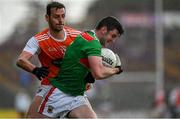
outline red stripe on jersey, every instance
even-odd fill
[[[80,58],[80,63],[88,68],[90,67],[89,64],[88,59],[86,58],[82,58],[81,60]]]
[[[39,113],[42,114],[43,111],[47,102],[49,97],[53,92],[56,88],[54,87],[52,87],[46,96],[45,99],[40,107]]]
[[[86,40],[89,41],[94,40],[94,38],[88,34],[84,32],[80,35]]]

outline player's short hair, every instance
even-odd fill
[[[65,8],[64,4],[54,1],[50,2],[47,4],[46,10],[46,14],[49,15],[51,14],[51,9],[54,8],[59,9],[64,8],[65,10]]]
[[[99,21],[96,27],[96,30],[98,30],[103,27],[106,26],[108,31],[110,31],[116,29],[117,29],[120,35],[124,33],[124,30],[122,26],[118,20],[114,17],[110,16],[109,16],[107,17],[106,17]]]

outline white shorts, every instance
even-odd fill
[[[39,86],[36,92],[36,96],[41,96],[42,97],[46,96],[49,91],[53,86],[51,85],[40,85],[40,88]]]
[[[48,91],[47,93],[43,93],[44,91],[41,91],[42,93],[38,93],[42,95],[42,94],[46,95],[43,97],[43,99],[42,103],[39,109],[39,113],[40,113],[49,117],[55,117],[53,118],[62,117],[60,118],[66,117],[69,112],[78,107],[84,105],[89,105],[89,100],[88,102],[87,96],[72,96],[68,95],[61,91],[57,88],[51,86],[51,88],[43,87],[44,90],[46,90],[48,89]]]

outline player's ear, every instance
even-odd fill
[[[48,23],[49,19],[49,15],[46,14],[45,17],[45,18]]]
[[[105,26],[104,25],[101,29],[102,34],[106,34],[107,32],[107,27]]]

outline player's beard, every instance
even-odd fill
[[[100,40],[101,45],[104,47],[106,47],[108,45],[107,41],[107,37],[108,33],[107,31],[106,34],[105,32]]]
[[[53,32],[59,32],[63,30],[64,26],[64,24],[63,24],[59,26],[56,24],[52,24],[50,21],[49,26]]]
[[[102,39],[99,39],[102,46],[105,47],[106,43],[106,40],[104,38],[100,38]]]
[[[57,26],[53,27],[52,26],[52,30],[55,32],[59,32],[63,30],[63,25],[60,27],[55,27]]]

